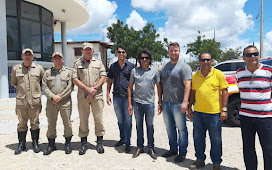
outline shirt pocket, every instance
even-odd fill
[[[54,87],[55,85],[55,77],[47,77],[47,84],[50,89]]]
[[[77,70],[78,68],[77,72],[78,70],[78,77],[79,75],[78,79],[82,81],[84,81],[84,79],[87,73],[87,68],[85,68],[82,66],[78,66]]]
[[[33,73],[32,72],[30,81],[29,83],[31,84],[33,97],[35,98],[39,98],[41,95],[41,89],[40,78],[40,74],[38,73]]]
[[[96,64],[95,63],[92,67],[92,73],[96,75],[99,75],[100,73],[100,65]]]
[[[16,98],[22,99],[25,98],[25,89],[26,91],[25,86],[25,81],[24,77],[25,75],[21,73],[16,73],[16,76],[18,80],[18,82],[16,90]]]
[[[69,77],[64,77],[66,78],[61,78],[61,86],[62,90],[66,89],[69,83],[69,81],[72,79]]]

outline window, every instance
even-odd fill
[[[74,55],[77,56],[82,56],[82,54],[81,50],[83,50],[83,48],[74,48]]]
[[[221,64],[215,67],[215,68],[220,70],[223,71],[231,71],[231,63],[225,63]]]
[[[53,24],[53,18],[51,17],[53,17],[51,12],[48,11],[43,8],[42,9],[42,22],[50,26],[54,25]]]
[[[21,51],[25,48],[31,48],[34,52],[35,60],[46,61],[50,61],[50,56],[52,55],[54,47],[53,40],[53,13],[44,8],[38,5],[27,2],[23,0],[6,0],[7,31],[8,56],[9,60],[21,60]]]
[[[35,22],[23,19],[21,19],[21,41],[22,49],[26,48],[30,48],[34,51],[32,52],[41,52],[41,41],[40,28],[40,24]]]
[[[16,18],[7,18],[7,42],[8,50],[14,50],[18,49],[18,19]]]
[[[8,52],[8,59],[12,60],[16,60],[20,58],[17,57],[17,53],[15,52]]]
[[[48,26],[47,26],[43,24],[42,27],[42,33],[43,49],[43,53],[47,53],[52,54],[53,52],[52,44],[53,42],[53,38],[52,27]]]
[[[17,7],[16,0],[6,0],[6,14],[8,15],[17,16]]]
[[[236,66],[234,71],[236,71],[240,68],[244,67],[246,64],[245,62],[238,62],[237,61]]]
[[[25,2],[21,2],[21,16],[25,18],[32,19],[38,21],[40,21],[40,19],[39,6]]]

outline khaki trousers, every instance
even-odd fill
[[[71,100],[69,101],[64,101],[57,104],[52,104],[52,103],[51,99],[50,101],[47,101],[46,114],[48,121],[48,127],[47,134],[47,138],[56,138],[57,136],[56,130],[56,126],[58,115],[58,113],[59,111],[63,122],[64,128],[64,137],[69,137],[73,135],[72,130],[72,126],[70,118],[71,116],[72,111],[72,107]],[[64,102],[66,103],[63,103]]]
[[[95,126],[95,135],[98,136],[104,136],[105,132],[105,130],[103,124],[103,118],[102,116],[104,104],[103,99],[90,99],[92,100],[86,99],[78,99],[78,108],[80,121],[79,132],[79,137],[84,137],[88,136],[89,132],[89,126],[88,124],[90,112],[90,104],[92,110]]]
[[[19,122],[19,124],[17,126],[17,131],[27,131],[28,129],[27,123],[29,119],[30,120],[30,124],[31,130],[34,130],[39,129],[39,114],[41,111],[41,104],[35,105],[32,106],[32,107],[28,104],[26,105],[16,105],[16,114],[18,118]]]

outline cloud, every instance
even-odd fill
[[[146,25],[147,21],[142,18],[139,13],[134,10],[131,13],[129,18],[127,18],[126,23],[129,27],[133,27],[136,30],[140,30]]]
[[[92,0],[86,1],[86,0],[84,1],[88,4],[89,14],[89,18],[88,22],[81,26],[77,28],[67,31],[68,34],[71,35],[100,34],[102,34],[105,28],[113,23],[117,21],[115,12],[117,8],[117,5],[115,1],[111,2],[107,0]]]
[[[152,0],[148,1],[148,5],[146,4],[146,0],[132,0],[131,5],[135,8],[141,9],[145,11],[154,12],[163,11],[168,19],[165,23],[165,26],[158,29],[158,33],[161,35],[161,38],[166,37],[170,41],[175,41],[179,42],[182,48],[181,50],[184,51],[182,54],[188,62],[189,56],[185,54],[187,49],[185,46],[189,43],[194,41],[198,35],[198,30],[207,38],[214,38],[221,43],[221,48],[224,49],[228,47],[242,47],[249,43],[248,40],[242,40],[238,37],[248,30],[253,29],[254,24],[254,20],[250,19],[251,14],[246,14],[243,10],[246,0],[233,0],[225,1],[203,0],[192,0],[188,1],[172,0]]]

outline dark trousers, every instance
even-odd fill
[[[241,129],[242,133],[243,145],[243,153],[245,165],[247,170],[257,170],[257,163],[258,165],[257,157],[255,149],[255,141],[256,133],[257,133],[259,138],[263,153],[264,161],[264,170],[272,170],[272,118],[261,118],[249,117],[240,115]]]

